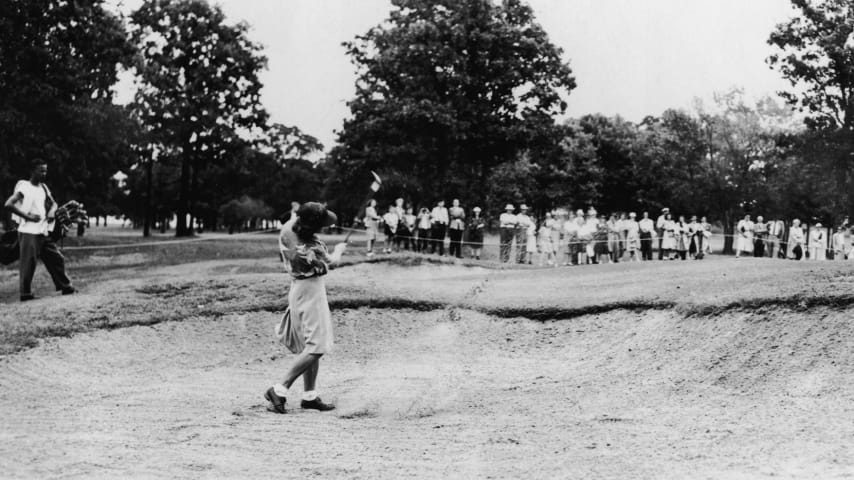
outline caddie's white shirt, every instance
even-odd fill
[[[23,198],[18,205],[21,210],[29,215],[39,215],[42,219],[37,222],[32,222],[16,215],[15,216],[19,224],[18,231],[22,233],[41,235],[47,235],[49,226],[47,219],[47,213],[45,208],[46,198],[46,193],[42,185],[35,185],[27,180],[21,180],[15,185],[14,194],[21,193]]]

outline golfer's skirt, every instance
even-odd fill
[[[289,290],[289,306],[275,330],[275,334],[290,351],[296,354],[304,352],[319,354],[329,353],[333,345],[333,338],[331,313],[329,308],[323,276],[318,276],[305,279],[294,279]]]

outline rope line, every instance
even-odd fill
[[[62,248],[61,251],[83,251],[88,250],[111,249],[130,248],[181,244],[224,239],[230,240],[247,236],[273,232],[278,231],[278,228],[264,230],[240,233],[223,237],[203,237],[183,239],[167,240],[149,242],[123,243],[119,244],[97,245],[71,246]]]

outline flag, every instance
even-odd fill
[[[381,184],[381,180],[380,178],[375,172],[371,171],[372,174],[374,178],[374,180],[371,185],[370,188],[373,192],[377,192],[380,188]]]

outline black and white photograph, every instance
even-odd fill
[[[854,0],[0,0],[0,447],[0,479],[403,479],[854,479],[854,115]]]

